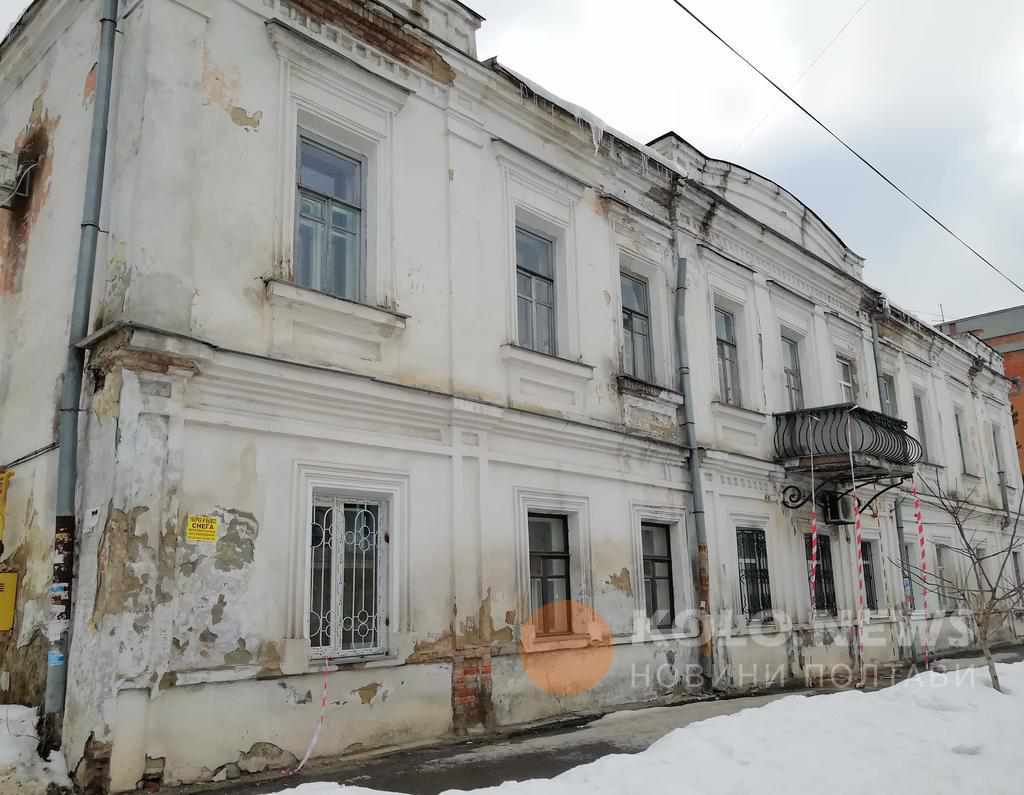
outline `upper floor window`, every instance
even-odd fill
[[[623,321],[623,367],[626,374],[643,381],[652,382],[654,378],[652,363],[652,350],[649,291],[647,282],[624,271],[621,275],[621,286]]]
[[[715,311],[715,324],[721,401],[731,405],[739,406],[741,401],[740,390],[739,367],[735,318],[733,314],[716,306]]]
[[[541,353],[556,355],[556,314],[555,291],[554,241],[517,226],[516,231],[517,315],[519,345]]]
[[[898,417],[895,376],[891,374],[882,374],[879,379],[880,398],[881,408],[882,412],[891,417]]]
[[[842,356],[837,356],[837,360],[839,383],[841,397],[841,401],[845,403],[852,403],[856,401],[858,391],[856,367],[852,359]]]
[[[923,394],[915,390],[913,399],[916,425],[917,426],[918,440],[921,443],[923,451],[923,460],[930,461],[927,436],[927,428],[925,420],[926,414]]]
[[[954,408],[954,421],[955,431],[959,453],[962,469],[961,471],[966,474],[969,473],[968,462],[964,432],[962,410],[959,408]]]
[[[364,163],[304,137],[300,139],[297,195],[297,213],[295,239],[294,280],[299,285],[351,300],[362,301],[365,293],[364,212]]]
[[[992,423],[991,427],[993,448],[996,466],[998,475],[1005,475],[1002,447],[1000,439],[1000,431],[997,423]]]
[[[805,408],[799,356],[799,345],[798,341],[783,334],[782,339],[783,365],[786,393],[789,410],[793,411]]]

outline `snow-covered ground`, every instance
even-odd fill
[[[63,757],[59,752],[52,753],[50,762],[42,760],[36,752],[37,740],[35,729],[37,713],[33,708],[13,705],[0,705],[0,792],[4,795],[33,795],[45,793],[50,782],[66,788],[72,785],[67,773]]]
[[[814,697],[792,696],[731,715],[711,718],[673,731],[639,754],[612,754],[551,779],[511,782],[474,792],[507,795],[619,795],[667,790],[676,795],[738,795],[753,792],[784,792],[796,795],[896,792],[906,795],[961,795],[974,792],[1014,795],[1024,792],[1024,663],[998,666],[1005,694],[992,690],[985,670],[976,668],[945,674],[928,672],[893,687],[870,693],[854,691]],[[376,791],[330,783],[314,783],[283,791],[293,795],[370,795]]]

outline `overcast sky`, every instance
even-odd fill
[[[1024,296],[990,271],[826,136],[668,0],[467,0],[486,19],[479,35],[480,57],[499,56],[499,60],[564,97],[592,110],[613,126],[644,142],[672,128],[708,155],[737,162],[782,184],[821,215],[853,250],[866,257],[865,279],[929,323],[937,320],[941,303],[947,319],[1024,302]],[[1024,189],[1024,3],[1007,0],[688,0],[687,5],[922,203],[1015,278],[1024,283],[1024,221],[1020,216]],[[24,0],[0,0],[0,29],[5,29],[25,4]]]

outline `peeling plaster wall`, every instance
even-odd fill
[[[79,554],[64,749],[82,781],[109,752],[112,789],[211,779],[295,763],[316,725],[321,676],[293,653],[307,632],[303,603],[306,509],[298,472],[304,465],[389,478],[408,506],[394,529],[386,655],[328,671],[329,710],[317,754],[352,753],[584,710],[684,696],[689,685],[679,679],[700,659],[685,630],[658,641],[630,643],[642,619],[641,517],[678,520],[677,608],[692,607],[696,541],[688,522],[689,491],[676,413],[673,319],[674,258],[665,224],[669,177],[647,157],[606,137],[595,155],[591,131],[502,78],[358,1],[155,0],[126,6],[120,22],[107,189],[94,301],[94,329],[121,319],[157,327],[176,336],[120,330],[90,355],[83,429]],[[770,414],[781,407],[779,327],[796,323],[810,341],[804,372],[808,406],[835,402],[833,318],[859,323],[859,290],[815,261],[691,189],[680,206],[680,254],[688,260],[686,317],[705,479],[712,609],[728,612],[738,605],[735,527],[767,527],[774,605],[806,621],[805,516],[780,507],[784,472],[772,462]],[[42,186],[0,243],[0,461],[49,442],[63,349],[94,76],[97,3],[50,0],[53,24],[2,65],[0,138],[45,150]],[[361,307],[291,288],[295,152],[298,127],[367,157],[367,296]],[[528,610],[524,523],[528,503],[573,514],[574,588],[603,622],[583,652],[518,653]],[[6,564],[23,570],[16,634],[0,642],[2,660],[22,659],[12,697],[34,701],[41,677],[38,630],[46,616],[55,456],[20,467],[12,487]],[[759,633],[737,623],[716,637],[713,678],[729,690],[749,686],[752,665],[799,678],[808,665],[852,660],[850,628],[776,627]],[[539,226],[555,237],[560,289],[558,361],[515,350],[514,226]],[[625,263],[651,286],[655,384],[621,395],[620,268]],[[719,296],[743,306],[741,358],[747,413],[720,406],[715,379],[713,305]],[[959,618],[896,617],[898,582],[887,570],[874,660],[895,658],[901,629],[937,628],[939,649],[956,643]],[[610,648],[608,671],[585,693],[553,695],[530,678],[533,664],[596,660]],[[824,257],[845,257],[834,239],[802,215],[778,223]],[[889,555],[896,554],[891,502],[881,501],[865,525]],[[766,217],[778,203],[719,174],[722,193]],[[214,545],[185,539],[188,513],[217,515],[222,533]],[[863,362],[861,399],[876,406],[869,338],[863,330],[848,341]],[[983,372],[971,401],[977,417],[1001,410],[999,387]],[[965,356],[936,356],[927,383],[949,398],[945,375],[968,367]],[[837,590],[845,607],[854,599],[851,558],[837,550]],[[944,456],[953,450],[948,413],[936,416]]]
[[[49,2],[40,10],[22,38],[4,52],[0,71],[0,149],[17,152],[21,164],[38,163],[30,174],[30,196],[14,198],[11,209],[0,209],[0,466],[55,441],[56,409],[65,356],[84,184],[86,150],[94,99],[86,86],[98,41],[98,27],[93,23],[97,2]],[[47,643],[43,634],[49,615],[48,595],[53,537],[57,452],[50,452],[16,467],[8,496],[6,534],[0,569],[19,573],[14,631],[0,634],[0,671],[10,673],[10,690],[0,692],[0,700],[36,705],[42,698]]]

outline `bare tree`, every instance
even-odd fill
[[[1024,538],[1018,532],[1024,497],[1024,488],[1010,528],[1010,516],[1006,520],[1001,532],[981,534],[971,526],[978,513],[971,501],[973,490],[964,497],[945,490],[937,475],[933,483],[922,477],[924,491],[950,519],[955,529],[955,545],[944,546],[964,565],[946,566],[942,572],[924,569],[913,565],[908,566],[911,579],[920,588],[936,595],[943,606],[953,603],[966,610],[975,624],[978,639],[994,689],[1002,692],[991,650],[992,637],[999,624],[1015,606],[1021,606],[1024,599],[1024,582],[1014,560],[1014,553],[1024,548]]]

